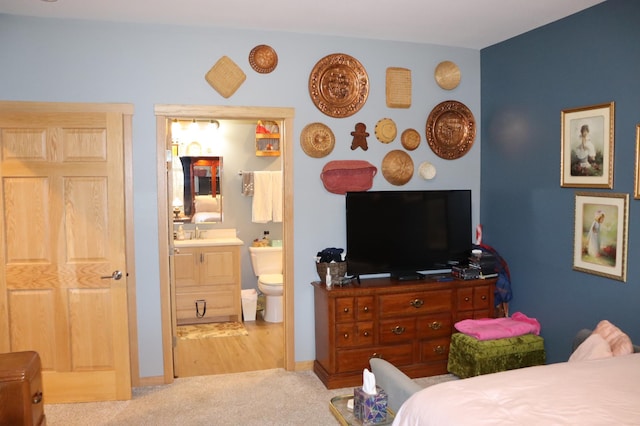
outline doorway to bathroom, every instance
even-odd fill
[[[293,266],[292,155],[291,130],[293,126],[293,108],[158,105],[155,109],[157,119],[158,151],[158,191],[161,283],[164,368],[165,381],[169,382],[176,376],[228,373],[282,367],[288,370],[294,370],[293,341]],[[173,240],[174,220],[182,215],[181,207],[176,208],[171,188],[170,164],[172,153],[171,126],[175,120],[229,123],[255,123],[266,118],[280,124],[279,166],[282,170],[283,194],[282,222],[278,231],[283,241],[283,323],[265,323],[258,312],[255,321],[246,321],[244,325],[249,336],[232,336],[221,338],[193,339],[181,339],[177,334],[177,325],[173,298],[175,287],[172,277],[174,254]],[[218,187],[237,181],[237,196],[240,197],[241,170],[237,170],[227,158],[200,146],[199,155],[213,155],[218,157],[222,166],[217,177],[221,182]],[[223,193],[218,195],[222,202],[221,222],[212,224],[210,228],[226,228],[234,225],[234,205]],[[243,241],[242,253],[248,257],[248,246],[256,236],[257,231],[253,229],[237,236]],[[242,273],[243,289],[257,279],[245,268]],[[234,137],[224,143],[237,143],[242,137]],[[180,345],[180,356],[176,356],[176,349]],[[257,155],[255,150],[244,155]],[[200,229],[207,229],[208,225],[201,225]]]

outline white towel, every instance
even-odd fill
[[[273,192],[272,201],[273,199],[272,208],[272,216],[273,222],[282,222],[283,216],[283,199],[282,176],[282,171],[275,171],[271,173],[272,179],[272,194]]]
[[[271,172],[265,171],[254,171],[254,190],[252,206],[252,221],[255,223],[266,223],[272,220],[273,214],[273,193],[272,176]]]

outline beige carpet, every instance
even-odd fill
[[[133,400],[112,402],[45,405],[48,426],[157,425],[247,425],[338,425],[329,408],[329,402],[332,397],[352,393],[353,388],[327,390],[312,371],[287,372],[281,368],[254,372],[182,378],[169,385],[140,388],[134,389]],[[456,378],[450,374],[428,378],[415,379],[420,385],[425,386]]]
[[[248,332],[243,324],[239,322],[222,322],[220,323],[214,323],[198,324],[177,326],[177,336],[182,339],[197,339],[213,337],[223,337],[248,335]]]

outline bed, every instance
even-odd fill
[[[640,425],[640,353],[610,358],[553,364],[531,367],[447,382],[428,387],[412,395],[401,407],[394,422],[397,426],[499,425]]]
[[[195,195],[194,206],[195,212],[191,219],[192,223],[213,222],[220,222],[222,218],[222,208],[221,210],[222,198],[220,195],[214,197],[210,195]]]

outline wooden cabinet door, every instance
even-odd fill
[[[176,287],[181,288],[179,287],[193,286],[199,284],[200,276],[200,252],[198,248],[190,247],[183,247],[176,249],[174,256],[174,263],[175,275],[174,280]]]
[[[235,246],[231,247],[210,247],[202,248],[202,269],[201,284],[233,284],[237,282],[237,276],[238,258],[240,257],[235,255]]]
[[[0,102],[0,277],[0,352],[34,350],[40,355],[46,403],[131,399],[125,232],[124,129],[125,105],[99,107],[93,105]]]

